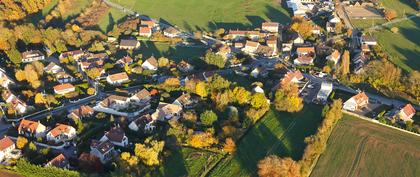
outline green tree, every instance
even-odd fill
[[[303,99],[299,97],[298,89],[296,84],[288,84],[290,85],[285,85],[278,89],[275,94],[275,105],[276,109],[280,111],[295,112],[302,110],[303,106]]]
[[[211,110],[208,110],[204,111],[204,112],[200,114],[200,120],[203,125],[209,126],[213,125],[214,122],[217,121],[218,117],[217,117],[216,113],[215,113]]]
[[[219,68],[224,68],[226,63],[226,60],[220,55],[218,55],[212,52],[207,52],[204,58],[204,60],[207,64],[217,66]]]
[[[245,88],[241,87],[235,87],[233,90],[233,97],[236,103],[241,104],[241,105],[245,104],[249,102],[251,98],[251,92],[247,91]]]
[[[251,96],[251,104],[252,108],[259,109],[259,108],[268,106],[269,102],[268,104],[267,99],[263,93],[256,93]]]

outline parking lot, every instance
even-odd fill
[[[300,94],[303,98],[305,103],[312,103],[316,98],[317,94],[320,89],[320,84],[309,81],[309,82],[303,89]]]

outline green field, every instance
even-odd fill
[[[165,160],[165,163],[152,173],[146,176],[154,176],[152,177],[161,176],[170,176],[174,177],[174,176],[178,177],[183,176],[199,176],[207,169],[211,166],[215,164],[222,156],[222,155],[204,151],[197,150],[189,148],[182,148],[172,152],[168,159]]]
[[[400,176],[409,177],[415,177],[420,176],[420,145],[420,137],[415,136],[407,133],[402,132],[347,115],[346,114],[333,131],[328,141],[326,150],[321,156],[310,177],[342,176],[347,177],[354,176],[387,177],[396,177]]]
[[[414,7],[417,6],[409,2],[412,0],[380,0],[380,3],[387,8],[393,9],[397,11],[399,17],[402,17],[405,13],[406,15],[410,14],[413,14],[418,13],[416,8]]]
[[[214,29],[222,27],[231,29],[232,28],[249,29],[257,27],[260,27],[261,22],[268,20],[283,23],[283,24],[289,22],[290,18],[287,10],[281,7],[277,0],[112,0],[112,1],[142,14],[148,15],[156,19],[160,19],[161,21],[165,21],[189,31],[195,31],[199,29]]]
[[[305,147],[304,138],[315,133],[321,121],[321,107],[316,105],[305,105],[304,109],[300,112],[296,113],[288,113],[271,110],[240,140],[235,154],[221,161],[212,172],[210,176],[226,176],[230,177],[247,176],[256,176],[258,161],[262,159],[269,154],[291,157],[296,160],[300,160],[302,156]]]
[[[390,55],[392,62],[400,67],[405,71],[409,72],[413,69],[420,71],[420,61],[419,57],[420,51],[420,18],[419,17],[408,20],[392,25],[399,28],[399,33],[393,33],[388,29],[383,30],[379,32],[375,33],[379,44],[383,49],[385,51]]]
[[[388,22],[384,19],[351,19],[351,21],[352,25],[356,28],[363,29],[378,25]]]

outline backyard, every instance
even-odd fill
[[[210,176],[255,176],[257,171],[257,162],[270,154],[275,154],[284,157],[291,157],[296,160],[300,160],[305,147],[304,138],[315,133],[321,121],[321,106],[313,105],[305,105],[304,109],[297,113],[278,112],[272,109],[248,132],[244,136],[238,143],[237,152],[223,160],[212,170]]]
[[[418,55],[420,52],[420,18],[416,17],[409,20],[394,24],[392,27],[398,27],[399,31],[398,33],[392,33],[389,29],[385,29],[374,34],[377,38],[379,44],[390,56],[392,62],[406,71],[409,72],[414,69],[420,71],[420,60],[418,60]]]
[[[416,136],[412,135],[350,116],[345,114],[342,120],[337,124],[328,141],[326,150],[321,156],[310,177],[338,176],[336,174],[342,174],[339,176],[378,176],[387,177],[402,176],[411,177],[420,176],[420,172],[417,167],[420,166],[420,138]]]
[[[266,21],[275,21],[284,24],[288,23],[290,19],[288,11],[284,8],[275,0],[230,0],[228,1],[222,0],[202,1],[190,0],[114,0],[110,0],[127,8],[152,17],[179,27],[189,31],[194,31],[202,29],[209,30],[213,30],[218,28],[235,29],[252,29],[256,27],[260,27],[261,22]],[[100,26],[106,26],[104,21]],[[110,12],[113,16],[114,12]],[[114,16],[114,20],[118,19]]]

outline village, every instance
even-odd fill
[[[100,171],[111,172],[116,171],[117,157],[128,154],[127,160],[142,161],[148,165],[156,165],[163,153],[170,152],[171,146],[182,145],[229,153],[226,147],[262,117],[270,106],[287,110],[292,109],[300,110],[298,105],[328,105],[338,98],[343,100],[343,112],[369,119],[379,124],[389,124],[401,130],[418,134],[418,123],[412,120],[420,106],[371,92],[352,88],[341,83],[337,73],[361,74],[369,62],[375,59],[377,41],[371,34],[355,29],[349,30],[341,16],[335,10],[335,3],[331,1],[288,0],[287,5],[297,19],[288,25],[270,21],[263,22],[256,29],[224,29],[203,33],[191,33],[143,15],[134,15],[125,19],[137,29],[129,33],[120,30],[99,43],[96,51],[80,48],[54,53],[46,46],[29,46],[27,50],[20,53],[21,66],[1,65],[0,73],[2,121],[0,125],[0,133],[4,136],[0,141],[0,163],[13,166],[19,158],[26,157],[33,164],[73,170],[82,169],[87,173]],[[161,42],[177,46],[203,48],[207,50],[199,62],[186,58],[180,60],[143,54],[141,47],[144,41]],[[157,150],[155,157],[143,157],[138,151],[144,154]],[[310,19],[323,19],[322,27]],[[282,90],[285,98],[280,100],[278,90]],[[296,102],[288,102],[287,98],[296,98]],[[311,30],[302,31],[303,27]]]

